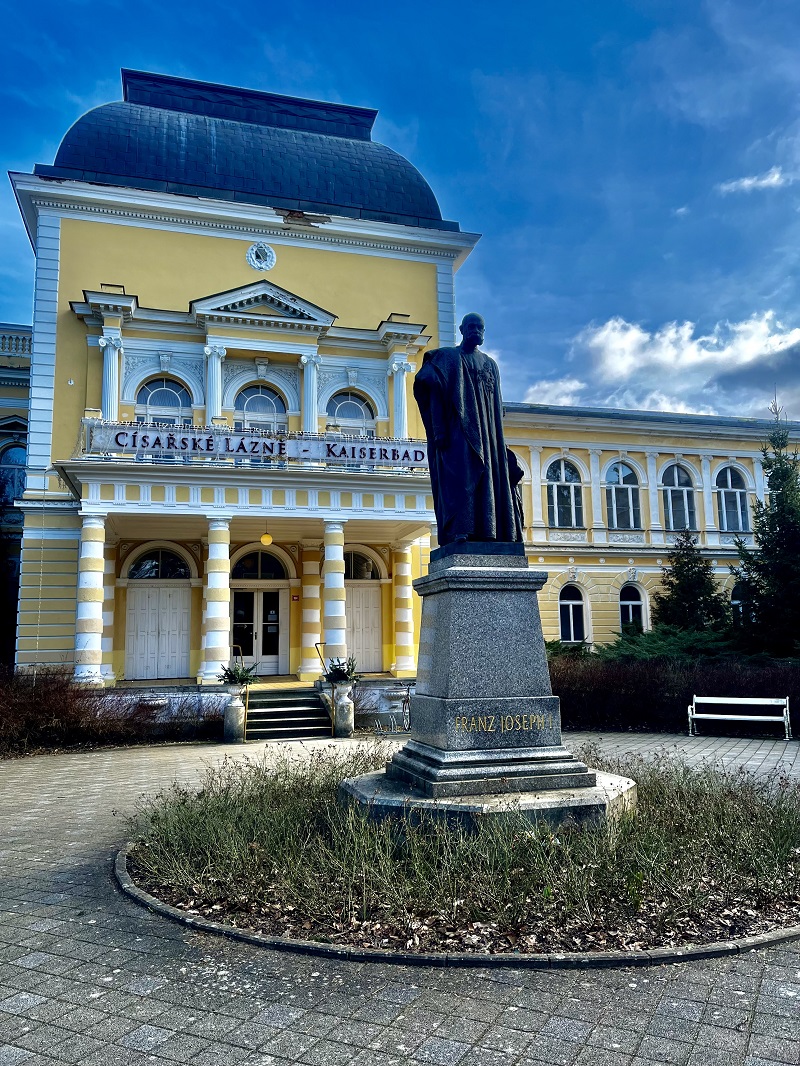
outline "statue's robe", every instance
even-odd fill
[[[497,364],[477,349],[469,354],[456,347],[427,351],[414,383],[414,393],[427,435],[429,463],[439,544],[447,544],[456,540],[513,542],[522,540],[522,510],[518,486],[523,474],[515,455],[505,446],[502,424],[502,402]]]

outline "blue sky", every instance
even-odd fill
[[[487,319],[486,346],[501,362],[505,399],[763,415],[776,387],[790,417],[800,418],[800,214],[800,5],[793,0],[534,0],[491,5],[470,0],[407,0],[403,5],[297,0],[289,6],[195,3],[43,0],[34,11],[19,3],[7,14],[0,100],[2,169],[29,171],[35,162],[51,163],[62,134],[88,108],[120,98],[119,69],[124,66],[378,108],[375,137],[404,154],[423,172],[437,194],[444,216],[484,236],[458,278],[458,311],[479,310]],[[0,320],[30,322],[33,260],[9,186],[0,195]]]

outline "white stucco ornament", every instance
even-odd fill
[[[273,248],[264,242],[256,242],[250,246],[246,254],[246,259],[251,268],[258,271],[263,272],[271,270],[275,266],[276,260],[276,254]]]

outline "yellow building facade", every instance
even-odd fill
[[[125,680],[216,682],[221,666],[237,659],[265,674],[318,678],[321,660],[354,655],[364,673],[414,675],[420,607],[410,582],[425,570],[435,529],[422,428],[412,394],[413,375],[426,348],[455,343],[454,276],[479,239],[442,219],[431,189],[407,161],[370,139],[375,112],[125,71],[123,100],[91,111],[66,134],[54,163],[11,178],[36,256],[29,399],[13,417],[27,419],[27,482],[17,508],[24,514],[16,662],[70,665],[79,680],[106,685]],[[751,502],[765,493],[759,450],[766,424],[733,420],[509,404],[505,431],[525,470],[526,547],[531,563],[551,573],[540,599],[546,638],[609,640],[625,620],[648,624],[649,604],[676,530],[693,527],[726,582],[735,534],[749,531]]]

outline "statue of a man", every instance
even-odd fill
[[[521,500],[517,487],[524,474],[515,456],[505,445],[502,424],[502,402],[497,364],[478,349],[484,338],[485,325],[482,316],[473,313],[465,316],[460,326],[462,341],[460,346],[427,351],[414,383],[414,393],[427,435],[429,463],[439,541],[441,545],[462,541],[497,542],[517,542],[522,540]]]

